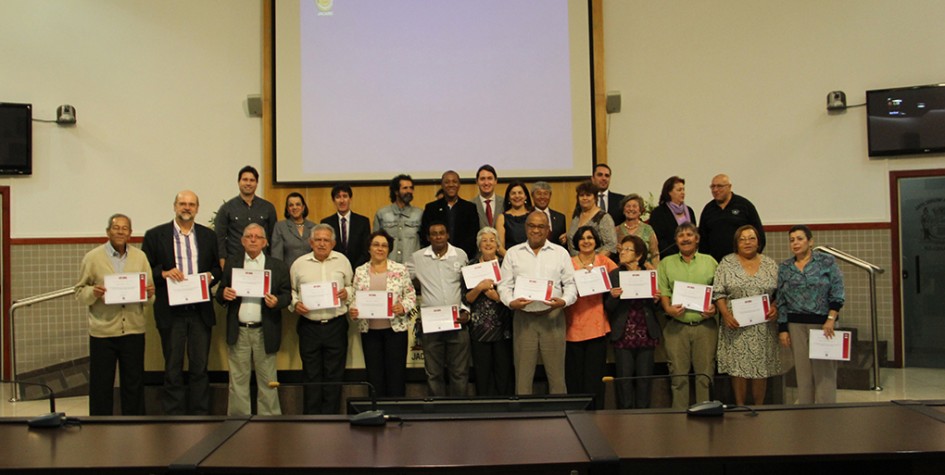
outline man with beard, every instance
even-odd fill
[[[763,252],[766,242],[766,238],[762,223],[755,207],[748,199],[733,193],[731,181],[727,175],[719,174],[712,178],[710,189],[714,199],[708,202],[703,209],[699,219],[699,230],[704,244],[702,248],[720,263],[724,256],[735,252],[733,245],[733,237],[737,229],[744,225],[751,225],[757,230],[758,246],[758,253]]]
[[[715,317],[716,309],[712,303],[702,312],[684,308],[680,305],[672,305],[673,288],[676,281],[710,286],[713,282],[717,263],[712,256],[697,252],[700,238],[697,227],[691,223],[683,223],[676,228],[675,240],[680,252],[660,260],[658,267],[658,285],[663,310],[671,319],[664,329],[664,343],[670,374],[674,409],[684,409],[689,406],[689,372],[691,366],[696,374],[696,402],[709,401],[709,389],[711,381],[701,374],[713,378],[715,370],[715,359],[718,336],[718,325]]]
[[[239,195],[221,205],[214,220],[214,225],[218,240],[217,245],[220,256],[220,265],[222,269],[225,265],[225,259],[233,255],[238,262],[242,259],[244,251],[241,242],[244,228],[251,223],[260,224],[264,229],[267,236],[272,236],[275,225],[278,219],[274,205],[270,202],[255,195],[258,183],[259,173],[254,167],[247,165],[240,170],[238,174]]]
[[[160,336],[165,365],[164,372],[163,407],[165,415],[208,414],[210,396],[207,369],[211,329],[216,320],[212,303],[208,301],[190,304],[170,306],[168,298],[168,282],[203,278],[207,279],[207,288],[212,287],[222,275],[215,231],[194,222],[199,206],[199,199],[193,191],[182,191],[176,195],[174,202],[175,219],[146,231],[143,241],[142,250],[148,258],[155,279],[156,297],[154,305],[154,316]],[[189,388],[184,383],[183,367],[185,352],[188,358]]]
[[[385,230],[394,240],[394,245],[390,251],[389,258],[398,263],[404,264],[413,253],[420,249],[420,238],[419,234],[423,211],[411,205],[413,198],[414,187],[412,179],[409,175],[401,174],[393,178],[389,186],[391,204],[378,210],[374,218],[373,231]]]

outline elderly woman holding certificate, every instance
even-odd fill
[[[361,337],[368,382],[373,385],[379,397],[400,397],[405,396],[407,344],[407,332],[409,316],[416,306],[416,294],[406,267],[387,258],[394,239],[381,229],[371,234],[369,247],[370,261],[354,270],[353,286],[356,290],[349,306],[349,315],[358,322]],[[393,294],[392,305],[379,315],[369,315],[358,308],[358,298],[387,301],[386,293]]]
[[[610,279],[613,287],[603,300],[611,327],[610,339],[613,343],[616,378],[644,377],[653,375],[654,369],[654,353],[663,332],[655,316],[660,294],[655,288],[655,270],[644,270],[648,259],[647,245],[641,237],[632,234],[623,237],[618,247],[620,267],[610,272]],[[627,380],[617,381],[615,385],[618,409],[631,409],[646,408],[650,407],[651,381],[645,378],[637,381]],[[631,284],[634,274],[650,274],[651,283],[649,295],[633,296]],[[621,273],[632,279],[620,279]]]
[[[764,404],[767,378],[780,373],[780,358],[777,343],[776,309],[772,298],[777,285],[777,264],[770,258],[758,253],[759,243],[757,230],[750,224],[737,229],[733,238],[735,253],[725,256],[717,267],[714,279],[713,294],[722,319],[717,350],[718,371],[730,375],[736,405],[745,405],[749,386],[754,405]]]
[[[573,247],[580,252],[572,259],[579,296],[574,304],[565,308],[566,328],[565,380],[569,394],[595,394],[595,408],[602,409],[604,402],[604,387],[602,379],[605,368],[607,348],[607,335],[611,329],[603,305],[603,293],[609,292],[609,286],[603,285],[609,273],[618,267],[605,254],[596,252],[602,240],[594,226],[581,226],[574,234],[572,240]]]
[[[502,396],[514,394],[514,379],[511,310],[502,303],[496,289],[495,279],[484,278],[477,283],[467,281],[465,271],[462,286],[462,302],[470,307],[470,318],[469,325],[471,354],[476,378],[476,396]],[[486,226],[479,230],[476,237],[479,254],[469,262],[470,265],[485,264],[495,261],[502,264],[496,253],[500,250],[498,231],[494,228]]]

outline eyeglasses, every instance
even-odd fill
[[[732,186],[730,184],[726,184],[722,185],[712,184],[711,186],[710,184],[710,189],[720,189]]]
[[[385,242],[375,242],[377,243],[372,243],[371,242],[370,247],[375,248],[387,248],[389,247],[387,243]]]
[[[619,248],[619,252],[635,252],[635,248],[631,247],[626,247],[622,248]]]
[[[757,237],[753,236],[749,236],[745,237],[739,237],[738,240],[740,242],[754,242],[758,241]]]

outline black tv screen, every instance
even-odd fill
[[[869,157],[884,156],[910,155],[945,152],[945,84],[929,85],[866,91],[868,127]]]
[[[31,166],[32,160],[32,119],[31,104],[0,103],[0,175],[30,175],[32,170]]]

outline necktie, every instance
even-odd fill
[[[487,199],[486,201],[485,199],[486,208],[486,212],[485,210],[487,221],[489,226],[493,226],[493,214],[491,204],[492,199]]]
[[[341,244],[343,249],[347,250],[347,222],[345,217],[341,217]]]
[[[599,194],[599,206],[602,210],[607,211],[606,206],[606,204],[604,198],[604,193],[602,192],[600,193]]]

